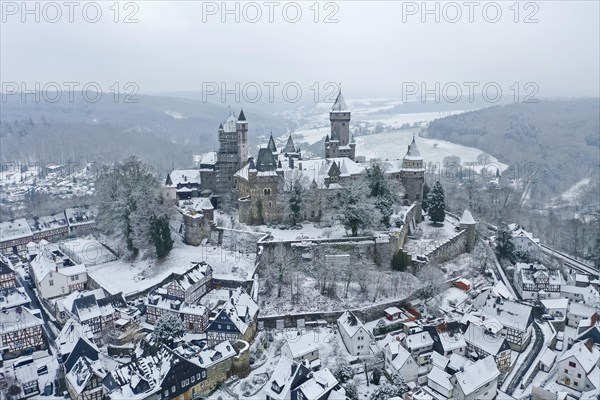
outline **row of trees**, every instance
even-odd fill
[[[119,250],[123,254],[133,259],[141,253],[159,258],[165,257],[173,247],[169,224],[173,210],[171,205],[166,202],[161,193],[159,183],[146,164],[136,157],[130,157],[119,163],[102,168],[96,183],[96,197],[98,208],[97,223],[102,232],[124,244]]]

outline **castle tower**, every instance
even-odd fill
[[[248,158],[248,124],[242,108],[238,117],[237,121],[236,126],[238,145],[239,159],[240,167],[246,165]]]
[[[405,190],[405,198],[411,203],[416,203],[417,211],[415,215],[416,222],[421,222],[422,218],[422,211],[421,204],[423,195],[424,177],[425,172],[423,159],[417,147],[415,138],[413,134],[413,139],[406,154],[403,159],[401,171],[401,181]]]
[[[355,142],[350,140],[350,127],[351,113],[349,110],[340,90],[332,108],[330,112],[331,134],[325,142],[325,157],[330,158],[347,157],[353,160],[355,159]]]
[[[471,253],[475,247],[476,229],[476,222],[472,216],[469,210],[465,209],[459,222],[459,226],[461,230],[466,229],[467,231],[467,235],[466,252]]]
[[[238,119],[232,112],[225,122],[219,126],[218,133],[218,137],[220,145],[217,154],[217,160],[215,169],[216,173],[216,186],[217,192],[221,195],[231,192],[235,187],[234,174],[247,162],[248,156],[248,137],[247,139],[248,125],[244,114],[242,110]]]

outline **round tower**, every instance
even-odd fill
[[[460,226],[459,226],[461,230],[465,229],[467,232],[467,237],[466,252],[471,253],[475,247],[476,227],[476,222],[468,209],[465,209],[459,222]]]
[[[403,159],[401,171],[401,181],[405,190],[405,199],[412,203],[414,203],[417,208],[415,215],[415,222],[422,222],[422,202],[424,181],[425,177],[424,161],[417,147],[415,138],[413,134],[413,139],[406,154]]]

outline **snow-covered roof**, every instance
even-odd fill
[[[427,376],[428,382],[433,382],[450,391],[454,388],[450,380],[451,375],[445,372],[441,369],[434,365],[433,367]]]
[[[399,341],[395,340],[396,341],[389,342],[385,347],[385,351],[390,353],[392,357],[391,363],[396,370],[400,369],[406,362],[408,360],[412,357],[410,353],[402,345]]]
[[[204,368],[208,368],[218,363],[226,360],[237,355],[236,351],[232,344],[227,340],[218,344],[211,348],[205,349],[198,353],[191,361]]]
[[[497,302],[495,298],[490,296],[481,310],[479,310],[478,314],[485,317],[486,320],[491,319],[498,321],[502,326],[522,331],[525,331],[530,325],[532,321],[532,307],[524,304],[508,300],[504,300],[503,303]]]
[[[217,158],[217,152],[213,151],[211,152],[209,152],[202,156],[202,158],[200,162],[202,164],[210,164],[208,165],[216,164]]]
[[[348,107],[342,94],[341,90],[340,90],[332,107],[331,112],[348,112]]]
[[[467,209],[465,209],[460,220],[459,224],[463,225],[472,225],[476,223],[469,210]]]
[[[84,356],[79,358],[69,372],[65,375],[65,379],[69,381],[70,385],[78,395],[82,393],[91,377],[96,374],[101,380],[108,372],[100,360],[91,361],[86,357]]]
[[[587,374],[600,362],[600,350],[598,350],[597,346],[590,341],[584,341],[582,342],[577,342],[567,351],[560,357],[559,362],[561,362],[573,357],[577,360]]]
[[[501,336],[488,331],[486,328],[480,325],[470,324],[464,334],[465,340],[468,343],[482,350],[491,355],[496,356],[502,349],[506,339]]]
[[[417,333],[407,336],[406,341],[406,345],[408,349],[412,350],[430,346],[434,345],[433,344],[433,340],[429,332],[425,331]]]
[[[100,242],[94,239],[88,239],[79,238],[63,242],[59,246],[60,250],[78,264],[83,264],[87,266],[92,266],[101,264],[116,260],[118,257],[114,254]]]
[[[20,287],[12,287],[8,288],[0,288],[0,309],[11,308],[29,303],[31,300],[28,295],[24,288]]]
[[[450,368],[456,371],[460,370],[462,366],[463,369],[464,368],[473,364],[473,362],[457,353],[452,353],[449,359],[448,368]]]
[[[186,183],[195,184],[200,184],[200,171],[197,169],[192,169],[190,170],[174,170],[169,174],[172,183],[171,187],[176,187],[180,184],[188,184]]]
[[[36,233],[50,231],[56,229],[63,228],[67,228],[68,226],[66,218],[64,212],[53,214],[51,215],[33,218],[28,220],[28,223],[32,232]]]
[[[349,337],[353,337],[362,327],[365,332],[366,330],[359,318],[349,311],[345,311],[337,320],[338,324],[338,327],[346,332]]]
[[[6,242],[4,241],[14,240],[30,236],[32,236],[32,232],[28,223],[25,218],[20,218],[12,221],[0,222],[0,242]]]
[[[290,350],[291,354],[294,359],[304,356],[306,354],[319,350],[319,339],[318,335],[314,332],[307,332],[307,333],[292,338],[288,338],[284,346],[288,346]]]
[[[77,264],[63,253],[56,244],[47,244],[41,248],[35,258],[30,262],[30,266],[32,269],[35,277],[38,282],[42,281],[51,271],[67,276],[78,275],[76,274],[86,273],[86,268],[84,264]]]
[[[478,361],[472,365],[464,368],[464,371],[457,372],[455,376],[458,384],[465,395],[468,395],[472,393],[480,387],[497,378],[500,375],[494,357],[490,356]]]
[[[89,224],[94,223],[97,213],[97,207],[89,207],[83,206],[81,207],[77,207],[69,208],[65,209],[65,215],[70,226],[77,226]]]
[[[441,354],[435,351],[433,351],[431,356],[431,360],[433,365],[443,370],[447,367],[450,361],[448,358]]]
[[[389,307],[384,310],[384,314],[385,313],[389,315],[394,315],[401,312],[401,311],[398,307],[392,306],[394,307]]]
[[[62,329],[56,340],[57,346],[61,355],[66,355],[70,354],[77,343],[79,338],[87,339],[90,344],[95,347],[92,343],[91,340],[93,336],[92,328],[90,326],[84,325],[77,321],[71,318],[65,324]]]
[[[231,112],[227,119],[222,125],[224,132],[232,133],[237,131],[237,127],[236,126],[237,120],[236,116],[232,113]]]
[[[408,148],[407,152],[404,158],[404,160],[413,161],[422,161],[423,159],[417,147],[415,138],[413,135],[413,139],[411,143]]]
[[[314,372],[312,378],[300,385],[297,390],[301,391],[307,400],[315,400],[319,399],[334,388],[338,383],[337,379],[333,375],[327,368],[325,368]]]
[[[568,309],[569,299],[563,298],[558,298],[556,299],[547,299],[541,300],[542,305],[547,309],[549,310],[556,309]]]
[[[544,349],[540,358],[539,361],[548,368],[552,366],[556,358],[556,354],[553,350],[548,347]]]
[[[539,245],[540,241],[538,238],[534,238],[532,234],[532,233],[529,232],[524,230],[524,229],[519,227],[511,233],[513,238],[526,238]]]
[[[43,321],[31,312],[28,308],[21,306],[2,310],[0,314],[1,318],[0,321],[0,334],[3,335],[11,332],[15,332],[37,326],[43,325]]]
[[[306,374],[310,372],[308,369],[301,364],[294,361],[284,356],[282,356],[274,369],[270,379],[264,389],[265,394],[270,398],[279,400],[282,399],[289,398],[288,394],[291,389],[291,386],[296,376],[300,374]],[[275,385],[279,390],[273,390]]]
[[[254,319],[258,311],[258,305],[242,288],[238,288],[233,291],[232,295],[225,304],[221,306],[221,310],[217,314],[215,321],[221,313],[225,313],[241,334],[244,334]],[[245,319],[247,314],[249,319]]]

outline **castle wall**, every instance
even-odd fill
[[[260,266],[272,264],[275,260],[276,247],[281,243],[286,256],[301,263],[313,264],[317,262],[327,263],[327,256],[348,256],[348,263],[361,268],[386,269],[391,269],[392,246],[389,237],[356,237],[356,238],[300,240],[296,241],[258,241],[259,253],[257,260]]]
[[[438,263],[443,263],[452,259],[463,253],[467,252],[467,248],[468,230],[461,230],[459,233],[431,251],[426,254],[428,261]]]

